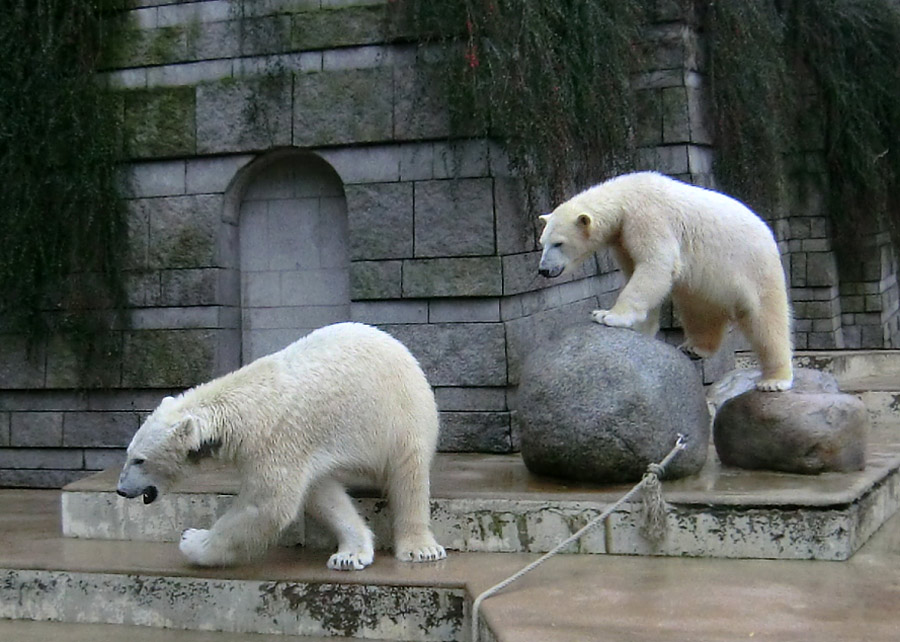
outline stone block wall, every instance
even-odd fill
[[[103,74],[119,95],[125,134],[121,143],[128,158],[128,326],[115,328],[99,342],[102,366],[85,374],[64,338],[29,347],[20,337],[0,336],[0,486],[56,486],[118,463],[132,434],[161,398],[222,374],[323,324],[349,319],[379,326],[403,341],[421,362],[435,390],[441,413],[443,450],[493,452],[516,451],[515,392],[523,359],[557,329],[613,302],[623,279],[606,252],[569,277],[550,281],[538,276],[538,230],[501,150],[488,140],[449,140],[449,120],[440,85],[431,81],[425,54],[412,46],[385,43],[383,2],[376,0],[139,0],[124,14],[129,43]],[[705,186],[715,186],[702,45],[696,21],[681,12],[682,3],[660,0],[655,22],[648,26],[649,67],[633,79],[639,94],[641,165]],[[800,346],[837,344],[870,320],[885,333],[897,335],[897,285],[891,256],[882,252],[857,288],[834,282],[827,232],[819,212],[812,209],[801,217],[773,221],[793,281]],[[733,365],[734,335],[716,358],[696,364],[709,383]],[[679,342],[678,323],[670,308],[663,315],[664,339]]]

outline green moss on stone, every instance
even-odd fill
[[[127,157],[138,158],[171,156],[192,154],[195,150],[195,96],[193,87],[169,87],[149,89],[133,90],[124,93],[125,115],[125,149]]]
[[[296,77],[294,122],[295,144],[310,146],[347,143],[376,142],[392,139],[393,133],[393,105],[392,74],[390,69],[373,68],[319,73],[301,74]]]
[[[187,47],[187,37],[186,30],[180,26],[169,26],[146,32],[145,39],[145,47],[144,64],[165,64],[185,59]]]
[[[294,14],[291,23],[291,45],[294,50],[310,50],[334,47],[380,43],[385,41],[384,16],[384,8],[379,6],[334,9]]]
[[[123,385],[146,387],[189,387],[213,378],[215,374],[216,332],[212,330],[156,330],[126,333],[124,346]]]

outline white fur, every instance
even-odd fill
[[[259,359],[230,374],[163,401],[133,437],[119,484],[120,493],[135,497],[151,484],[164,493],[188,466],[189,451],[214,452],[217,458],[235,463],[241,475],[241,491],[227,512],[209,530],[189,529],[184,532],[179,548],[192,563],[207,566],[232,564],[259,556],[304,507],[333,531],[338,538],[338,551],[328,562],[329,568],[344,570],[362,569],[373,562],[373,537],[344,488],[342,480],[363,477],[380,484],[386,492],[393,512],[395,556],[404,561],[433,561],[447,556],[430,529],[429,474],[438,434],[438,416],[433,394],[416,360],[401,343],[377,329],[357,323],[343,323],[322,328],[278,352]]]
[[[779,251],[768,225],[741,203],[721,193],[693,186],[650,171],[620,176],[586,190],[557,207],[551,214],[540,217],[546,224],[540,241],[544,249],[539,271],[550,278],[571,270],[597,249],[608,245],[628,280],[611,310],[594,310],[592,320],[606,325],[633,328],[654,336],[659,328],[659,308],[670,293],[685,329],[684,351],[706,357],[717,352],[729,322],[737,323],[760,358],[763,375],[756,387],[769,391],[789,389],[792,385],[791,350],[791,318]]]

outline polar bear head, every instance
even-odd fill
[[[119,495],[128,498],[142,496],[145,504],[150,504],[180,479],[186,466],[199,461],[204,455],[217,448],[221,443],[203,442],[200,437],[199,419],[183,409],[175,398],[165,397],[159,406],[146,420],[136,433],[127,449],[125,464],[119,478],[117,489]]]
[[[575,268],[598,247],[592,237],[592,216],[578,205],[577,200],[573,199],[562,204],[551,213],[538,217],[545,224],[540,240],[543,250],[538,271],[543,277],[554,278]]]

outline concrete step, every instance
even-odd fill
[[[625,504],[597,528],[565,552],[576,553],[751,558],[843,560],[849,558],[900,505],[900,433],[896,423],[872,428],[866,471],[808,476],[722,468],[712,448],[705,468],[697,476],[664,482],[662,491],[669,505],[667,537],[658,544],[643,537],[639,503]],[[598,486],[571,483],[530,475],[519,456],[442,454],[437,457],[432,478],[432,519],[437,539],[451,550],[467,552],[546,552],[620,498],[631,486]],[[177,541],[186,527],[209,527],[227,508],[237,490],[236,475],[224,469],[212,469],[194,476],[150,506],[118,497],[114,492],[117,470],[109,470],[67,486],[62,494],[62,526],[66,537],[154,541]],[[361,490],[355,499],[382,547],[390,546],[389,509],[383,499]],[[282,544],[301,544],[316,550],[334,547],[329,535],[311,519],[301,516],[287,532]]]
[[[467,641],[473,598],[535,559],[535,555],[455,553],[436,564],[404,564],[380,555],[373,566],[356,574],[325,570],[326,553],[301,549],[277,549],[258,563],[231,569],[199,569],[183,564],[172,543],[82,540],[60,537],[58,491],[0,491],[0,576],[0,639],[28,642],[28,631],[48,632],[42,639],[78,640],[82,631],[96,632],[91,641],[119,640],[123,631],[132,632],[131,641],[208,642],[212,630],[216,640],[259,639],[248,634],[279,633],[279,640],[328,638]],[[900,562],[900,516],[881,529],[854,558],[842,564],[796,561],[699,559],[621,556],[557,556],[483,604],[480,621],[481,642],[649,642],[663,639],[722,642],[740,639],[894,642],[900,629],[900,585],[895,574]],[[1,620],[35,620],[37,624]]]
[[[77,624],[65,622],[52,622],[28,620],[0,620],[0,639],[9,642],[45,642],[55,640],[67,642],[274,642],[341,642],[361,642],[358,638],[315,637],[283,635],[277,637],[260,634],[239,634],[205,631],[166,629],[153,627],[104,624]]]
[[[900,414],[900,350],[860,350],[856,351],[799,351],[795,353],[793,361],[795,366],[816,369],[833,374],[839,383],[841,390],[859,397],[868,408],[870,420],[874,424],[892,424]],[[757,367],[758,363],[754,353],[739,353],[735,358],[736,368],[750,368]]]
[[[828,372],[834,375],[840,383],[859,381],[864,381],[869,378],[893,383],[893,389],[900,390],[900,350],[828,350],[824,351],[795,351],[793,359],[794,365]],[[753,352],[738,352],[735,357],[735,364],[737,368],[755,367],[758,363]]]
[[[77,540],[60,537],[59,492],[0,491],[0,526],[5,544],[0,551],[0,619],[64,622],[78,624],[106,624],[242,634],[283,635],[416,642],[450,642],[459,639],[466,615],[465,584],[460,577],[471,572],[472,563],[460,558],[449,574],[442,564],[403,564],[385,556],[364,573],[341,573],[325,569],[326,552],[298,555],[299,550],[280,548],[256,564],[228,569],[198,569],[183,564],[175,544],[148,542]]]

